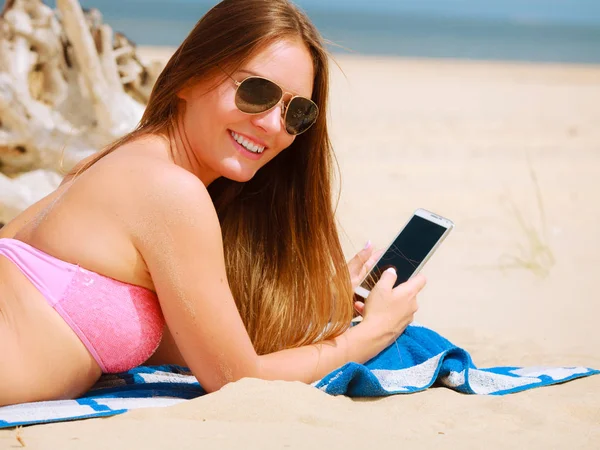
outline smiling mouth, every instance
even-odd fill
[[[266,147],[265,146],[261,146],[238,134],[232,131],[229,132],[235,141],[247,150],[253,153],[258,154],[262,154]]]

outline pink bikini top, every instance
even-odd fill
[[[0,238],[0,256],[4,256],[11,260],[45,297],[48,302],[60,315],[74,331],[97,362],[104,373],[116,373],[128,370],[142,364],[154,353],[160,343],[165,322],[155,293],[146,288],[118,281],[55,258],[19,240]]]

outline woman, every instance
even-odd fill
[[[363,315],[363,322],[349,329],[353,313],[352,280],[356,283],[369,267],[374,252],[368,247],[346,266],[335,226],[330,188],[332,157],[326,122],[328,83],[327,56],[319,35],[306,16],[285,0],[225,0],[206,14],[175,53],[157,81],[139,128],[102,152],[81,163],[52,194],[30,207],[0,231],[0,406],[21,402],[76,397],[91,387],[102,374],[127,370],[140,364],[175,363],[187,365],[208,392],[243,377],[311,382],[349,361],[366,362],[395,340],[416,312],[416,295],[425,284],[422,276],[392,290],[395,274],[387,271],[365,304],[354,305]]]

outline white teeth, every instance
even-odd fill
[[[260,146],[248,140],[247,138],[243,137],[232,131],[231,134],[234,139],[241,145],[248,150],[254,153],[258,153],[259,154],[263,152],[265,148],[264,146]]]

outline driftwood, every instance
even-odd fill
[[[135,44],[103,23],[101,13],[95,9],[83,11],[77,0],[57,0],[57,9],[53,10],[40,0],[6,0],[0,19],[0,222],[6,222],[15,211],[22,210],[36,195],[15,193],[20,182],[14,175],[40,169],[61,174],[73,167],[79,160],[97,151],[108,143],[132,130],[140,119],[153,85],[162,67],[159,63],[143,64],[136,54]],[[46,179],[56,179],[51,174]],[[13,176],[8,178],[1,173]]]
[[[52,192],[61,181],[61,176],[53,171],[39,169],[24,173],[12,179],[0,173],[0,196],[3,202],[0,206],[0,226],[8,221],[30,205]]]

